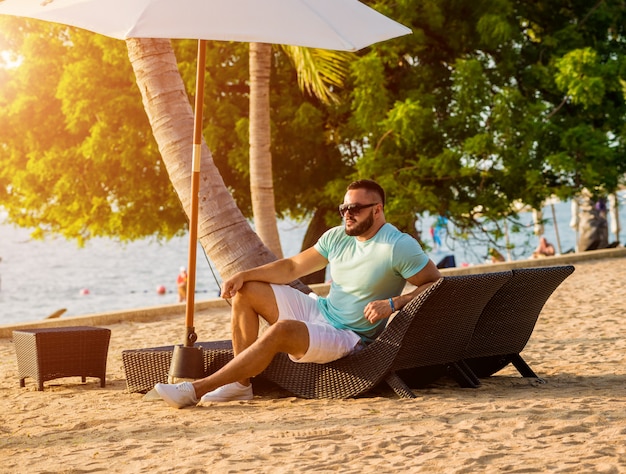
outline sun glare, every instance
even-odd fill
[[[2,51],[0,54],[0,67],[7,69],[15,68],[19,66],[22,61],[21,56],[16,59],[12,53],[8,51]]]

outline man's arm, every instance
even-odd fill
[[[393,312],[401,309],[407,304],[416,296],[424,291],[441,277],[439,270],[433,262],[429,260],[426,266],[406,281],[417,287],[413,291],[402,295],[396,296],[392,298],[393,304],[393,310],[388,300],[378,300],[370,302],[365,308],[364,313],[365,317],[372,323],[384,318],[389,317]]]
[[[287,284],[305,275],[312,273],[325,267],[328,263],[327,259],[320,254],[316,249],[312,247],[292,257],[282,259],[254,268],[239,272],[223,282],[221,294],[223,298],[229,298],[234,297],[236,293],[243,285],[246,281],[257,281],[278,284]]]
[[[428,264],[418,273],[407,279],[408,282],[416,287],[413,291],[393,298],[393,302],[396,310],[399,310],[407,304],[419,294],[427,289],[432,284],[441,278],[441,274],[432,260],[429,260]]]

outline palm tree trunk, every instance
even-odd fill
[[[249,127],[250,153],[250,180],[252,207],[256,232],[264,243],[278,258],[282,258],[282,252],[277,225],[273,185],[271,143],[270,108],[270,78],[272,51],[272,45],[264,43],[251,43],[249,52],[250,98]]]
[[[127,39],[128,53],[142,97],[144,106],[165,166],[185,212],[189,217],[191,206],[191,162],[193,143],[193,112],[182,79],[178,70],[175,56],[169,40],[159,39]],[[263,244],[237,207],[214,163],[209,149],[203,139],[200,170],[199,213],[198,238],[202,246],[222,277],[227,278],[236,272],[270,262],[277,259]],[[307,293],[311,290],[298,281],[291,285]]]
[[[191,161],[193,145],[193,113],[177,65],[175,56],[169,40],[157,39],[128,39],[127,44],[130,58],[142,96],[145,109],[171,181],[188,216],[191,208]],[[203,140],[202,147],[201,172],[199,199],[199,218],[198,239],[223,278],[243,269],[272,261],[276,258],[263,245],[237,207],[214,164],[210,151]]]

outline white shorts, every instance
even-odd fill
[[[309,346],[304,356],[298,360],[289,354],[290,359],[295,362],[303,362],[326,363],[340,358],[360,348],[361,338],[352,330],[336,328],[329,323],[317,307],[317,297],[314,293],[306,294],[289,286],[271,284],[278,305],[279,320],[297,320],[306,323],[309,335]]]

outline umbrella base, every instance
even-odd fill
[[[194,346],[190,347],[179,345],[174,347],[172,359],[168,376],[170,380],[181,379],[198,379],[204,377],[204,365],[202,348]]]

